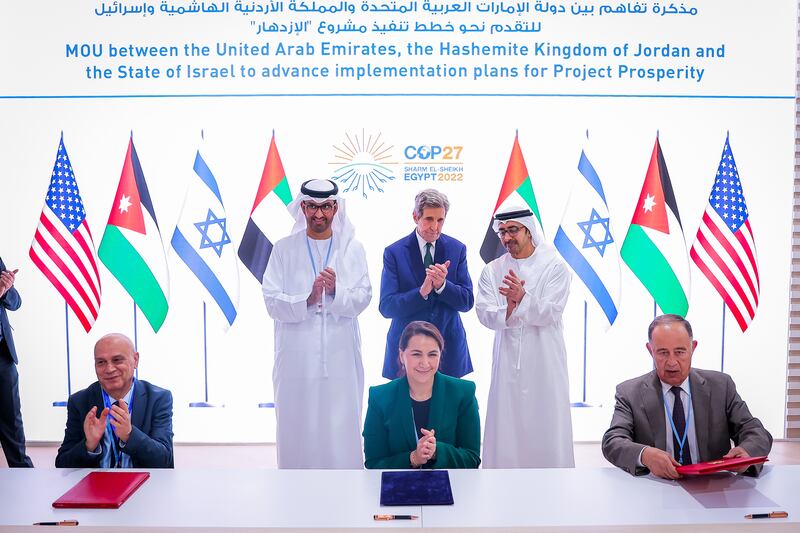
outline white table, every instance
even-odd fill
[[[152,470],[150,479],[118,510],[69,510],[52,508],[50,503],[78,482],[90,470],[52,469],[0,469],[0,531],[30,530],[33,522],[78,519],[82,528],[86,526],[105,531],[177,530],[229,531],[240,527],[255,530],[305,529],[420,528],[457,531],[467,528],[542,530],[585,528],[598,531],[663,528],[669,530],[693,529],[728,531],[734,528],[767,527],[771,530],[800,530],[800,466],[767,466],[760,479],[732,476],[699,478],[678,484],[649,477],[637,479],[617,469],[489,470],[450,470],[455,505],[451,506],[381,508],[379,504],[380,471],[257,470]],[[744,520],[744,514],[788,510],[789,519]],[[417,521],[374,522],[375,513],[420,515]]]
[[[800,531],[800,466],[765,466],[760,478],[722,474],[690,478],[677,482],[663,480],[650,476],[636,478],[617,468],[513,470],[450,471],[455,503],[451,508],[425,507],[423,513],[425,527],[472,528],[564,528],[571,530],[590,526],[601,530],[616,531],[624,527],[649,531],[658,527],[674,530],[710,530],[708,526],[719,525],[719,531],[729,531],[739,526],[746,528],[757,526]],[[788,519],[745,520],[744,514],[788,510]]]

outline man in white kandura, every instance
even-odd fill
[[[568,297],[571,275],[554,247],[542,243],[534,222],[533,214],[528,208],[512,207],[496,213],[493,227],[508,252],[486,265],[482,273],[476,297],[476,310],[481,323],[495,332],[491,383],[488,400],[482,458],[484,468],[515,468],[574,467],[574,461],[566,353],[563,333],[562,314]]]
[[[337,196],[338,188],[334,182],[327,180],[309,180],[302,185],[301,192],[288,208],[297,221],[290,235],[278,241],[272,250],[263,281],[263,293],[269,315],[275,320],[275,360],[273,374],[277,428],[277,456],[279,468],[361,469],[363,464],[361,441],[361,415],[364,379],[357,317],[371,301],[371,288],[364,249],[354,238],[354,227],[346,217],[344,200]]]

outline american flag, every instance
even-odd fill
[[[730,146],[727,137],[709,200],[690,253],[692,259],[722,297],[744,333],[755,315],[759,299],[760,286],[755,243],[748,212],[737,167]]]
[[[86,214],[62,135],[49,187],[39,222],[29,253],[30,258],[63,297],[87,332],[91,329],[98,315],[101,297],[101,289],[94,244],[86,219]]]

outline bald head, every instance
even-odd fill
[[[127,336],[119,333],[111,333],[100,338],[95,345],[94,352],[95,371],[99,382],[108,395],[116,399],[122,399],[132,385],[135,370],[138,366],[138,360],[139,354],[135,351],[133,343]]]
[[[118,343],[127,346],[132,353],[135,349],[133,343],[130,338],[123,334],[119,333],[110,333],[103,336],[99,339],[95,345],[95,353],[98,349],[101,344],[114,343]]]

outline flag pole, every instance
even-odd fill
[[[585,405],[586,399],[586,374],[587,352],[587,323],[588,305],[586,301],[584,301],[584,325],[583,348],[583,392],[582,401]]]
[[[653,319],[654,321],[657,315],[657,304],[655,299],[654,298],[653,307]],[[655,359],[653,359],[653,363],[652,364],[654,370],[656,367],[655,363]],[[648,341],[649,343],[649,338]]]
[[[725,343],[726,316],[726,305],[723,299],[722,308],[722,327],[721,350],[721,372],[724,372]]]
[[[137,315],[137,306],[135,300],[133,302],[133,314],[134,336],[134,348],[137,353],[138,351],[138,338]],[[138,366],[135,372],[135,376],[137,380],[139,379]]]
[[[585,299],[584,304],[583,336],[583,378],[582,397],[582,401],[571,403],[571,407],[590,407],[590,405],[586,403],[586,383],[587,351],[587,327],[588,305]]]
[[[68,393],[67,397],[71,396],[70,360],[69,337],[69,328],[68,324],[69,310],[67,303],[65,299],[65,322],[66,344],[66,357],[67,379]],[[66,407],[67,403],[66,401],[54,401],[52,405],[55,407]]]
[[[190,402],[189,407],[216,407],[208,402],[208,376],[207,353],[207,329],[206,306],[206,302],[203,300],[203,341],[204,347],[203,351],[204,355],[204,401],[200,402]]]
[[[207,357],[207,307],[205,301],[203,303],[203,329],[204,351],[204,400],[207,404],[208,400],[208,380]]]

